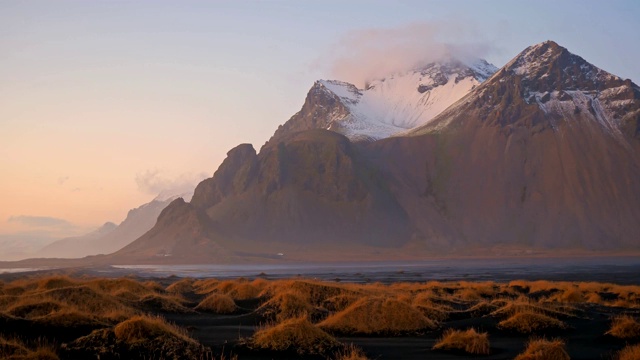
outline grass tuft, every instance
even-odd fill
[[[419,310],[407,303],[393,298],[374,297],[372,298],[364,298],[358,301],[341,312],[332,315],[319,324],[320,327],[328,331],[344,334],[398,334],[417,331],[425,329],[432,329],[436,327],[436,323],[423,315]]]
[[[487,332],[481,333],[472,328],[465,331],[450,329],[446,330],[443,335],[434,346],[433,349],[440,350],[461,350],[466,352],[466,353],[478,355],[487,355],[490,351],[490,345]]]
[[[518,355],[514,360],[569,360],[570,358],[564,348],[565,342],[559,339],[547,340],[543,338],[541,339],[533,339],[528,342],[527,347],[524,352]]]
[[[195,310],[202,312],[209,312],[217,314],[228,314],[233,313],[238,309],[233,299],[228,295],[212,293],[204,299],[196,306]]]
[[[640,323],[634,318],[628,315],[623,315],[614,318],[612,322],[611,329],[605,333],[618,338],[627,339],[640,338]]]
[[[299,355],[308,354],[325,354],[340,345],[332,336],[310,323],[306,317],[299,317],[286,320],[279,324],[261,329],[254,335],[251,343],[255,347],[265,349],[280,351],[295,350]]]
[[[530,334],[541,330],[554,329],[562,329],[566,328],[566,324],[559,320],[543,314],[535,312],[524,311],[516,313],[507,319],[498,323],[498,327],[504,329],[513,330],[521,333]]]
[[[352,344],[346,346],[343,350],[339,351],[334,358],[334,360],[368,360],[368,358],[362,349]]]
[[[637,345],[629,345],[624,348],[617,353],[615,357],[615,360],[636,360],[640,359],[640,344],[635,344]]]
[[[127,343],[143,342],[155,338],[166,335],[182,339],[182,340],[193,341],[186,333],[185,331],[173,325],[168,323],[163,319],[159,317],[155,317],[144,315],[139,315],[122,322],[115,326],[114,331],[116,338]]]

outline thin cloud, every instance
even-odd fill
[[[477,58],[486,56],[494,47],[487,42],[476,39],[472,29],[472,25],[465,23],[458,24],[453,22],[419,22],[395,28],[374,28],[355,30],[348,33],[330,48],[328,54],[314,63],[314,67],[319,67],[328,72],[332,78],[352,83],[359,87],[364,87],[367,82],[387,76],[391,74],[415,69],[446,57],[453,56],[459,58]]]
[[[138,187],[139,191],[160,197],[167,197],[191,193],[199,182],[210,176],[205,173],[185,173],[173,178],[166,176],[160,170],[154,169],[156,170],[147,170],[141,173],[136,174],[135,180]]]
[[[8,217],[8,222],[13,223],[17,223],[26,226],[30,227],[47,228],[72,228],[75,226],[66,220],[59,218],[43,216],[19,215],[15,216]]]

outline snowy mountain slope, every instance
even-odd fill
[[[454,60],[450,60],[442,63],[433,63],[421,69],[393,75],[387,78],[373,81],[365,89],[361,90],[350,84],[338,81],[322,80],[318,82],[329,91],[336,95],[351,112],[348,116],[331,119],[327,129],[341,133],[351,138],[363,137],[375,140],[388,137],[394,134],[426,124],[438,114],[465,95],[497,70],[494,66],[479,60],[473,67]]]
[[[287,134],[299,131],[321,128],[331,130],[342,134],[353,140],[376,140],[388,137],[426,124],[437,115],[479,85],[496,71],[496,67],[482,60],[466,63],[452,58],[430,64],[422,68],[392,75],[370,82],[365,89],[359,89],[351,83],[334,80],[318,80],[309,92],[303,108],[275,132],[273,139],[281,139]]]
[[[546,41],[527,48],[482,85],[466,102],[482,106],[486,111],[485,118],[490,119],[497,110],[509,111],[515,108],[514,100],[521,101],[527,112],[533,111],[532,107],[542,110],[549,127],[556,130],[560,122],[569,128],[581,125],[585,120],[602,128],[609,134],[624,142],[622,132],[638,137],[640,132],[633,123],[640,113],[637,100],[640,95],[640,88],[630,80],[625,80],[595,66],[552,41]],[[444,129],[453,117],[452,111],[468,111],[469,109],[459,107],[450,109],[439,116],[439,120],[421,128],[412,130],[411,133],[417,134]],[[517,85],[518,99],[511,99],[505,104],[504,93],[510,82]],[[513,119],[523,118],[519,116]]]

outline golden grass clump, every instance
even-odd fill
[[[468,308],[466,311],[474,317],[487,315],[492,313],[498,309],[498,305],[493,302],[483,301],[481,301]]]
[[[139,315],[115,325],[114,331],[116,338],[127,343],[144,342],[162,336],[169,336],[179,338],[191,342],[195,342],[186,333],[185,331],[173,325],[168,323],[163,319],[159,317],[155,317],[144,315]]]
[[[251,343],[254,347],[279,351],[294,350],[299,354],[324,354],[339,346],[339,342],[330,335],[319,328],[310,323],[306,317],[299,317],[286,320],[279,324],[261,329],[254,334]]]
[[[174,295],[168,295],[150,294],[143,297],[139,300],[139,304],[157,311],[172,313],[188,313],[193,311],[182,304],[182,299]]]
[[[40,340],[30,346],[28,346],[23,342],[17,339],[7,339],[0,335],[0,358],[12,360],[59,360],[59,358],[55,351],[54,347],[46,342],[45,340]]]
[[[434,346],[433,349],[438,350],[462,350],[469,354],[484,355],[489,354],[490,350],[490,345],[487,332],[481,333],[472,328],[465,331],[459,330],[449,329],[444,332],[442,336]]]
[[[121,299],[135,301],[146,295],[154,293],[154,292],[140,283],[134,280],[126,278],[120,278],[116,279],[98,279],[87,282],[88,287],[95,289],[98,291]]]
[[[614,359],[617,360],[636,360],[640,359],[640,344],[635,344],[637,345],[628,345],[617,353]]]
[[[7,313],[13,316],[22,318],[27,319],[33,319],[45,316],[60,310],[64,307],[59,302],[53,301],[34,301],[27,299],[20,301],[7,309]]]
[[[340,351],[335,355],[334,360],[368,360],[368,358],[362,349],[352,344],[350,344]]]
[[[197,294],[208,294],[216,290],[218,285],[220,281],[216,279],[204,279],[202,280],[198,280],[194,281],[193,286],[194,289]]]
[[[437,303],[433,301],[433,293],[420,293],[413,299],[412,304],[415,308],[419,310],[423,315],[429,319],[439,322],[446,320],[449,312],[454,310],[449,306]]]
[[[26,356],[17,359],[24,360],[59,360],[59,357],[51,346],[41,346],[28,353]]]
[[[209,312],[219,314],[229,314],[234,312],[238,309],[234,301],[230,296],[223,294],[218,294],[214,293],[209,295],[204,299],[196,306],[195,310],[203,312]]]
[[[229,296],[235,300],[245,300],[257,298],[261,292],[259,288],[254,285],[250,283],[245,279],[239,279],[237,280],[229,280],[221,282],[214,288],[214,292],[215,291],[225,294]]]
[[[240,283],[230,291],[226,294],[235,300],[245,300],[257,298],[260,293],[261,292],[259,288],[250,283]]]
[[[146,288],[153,292],[160,293],[164,292],[165,291],[164,287],[157,282],[153,281],[146,281],[141,284]]]
[[[165,292],[176,295],[181,295],[190,293],[194,292],[194,280],[189,278],[185,278],[171,284],[166,287]]]
[[[67,276],[53,276],[49,277],[43,278],[37,281],[37,290],[49,290],[62,288],[74,286],[78,284],[78,282],[72,279]]]
[[[420,311],[409,304],[392,298],[376,297],[368,297],[362,299],[340,312],[330,316],[319,324],[320,327],[326,330],[339,333],[350,334],[354,333],[363,334],[376,334],[380,333],[393,334],[412,332],[424,329],[432,329],[436,327],[436,323],[423,315]]]
[[[569,360],[570,358],[564,348],[565,342],[559,339],[547,340],[543,338],[541,339],[533,339],[528,342],[527,347],[524,352],[516,356],[515,360]]]
[[[267,315],[274,315],[279,322],[286,319],[295,318],[312,313],[315,309],[299,292],[292,290],[291,291],[281,292],[272,297],[272,298],[260,307]]]
[[[525,297],[518,297],[520,298],[510,301],[506,301],[496,310],[491,313],[492,316],[501,317],[509,317],[520,312],[529,312],[540,313],[552,317],[571,317],[574,315],[570,313],[570,308],[553,303],[541,303],[535,302]],[[499,303],[495,301],[494,304]]]
[[[467,301],[472,301],[479,300],[483,298],[487,298],[495,296],[498,286],[493,282],[472,282],[462,281],[457,284],[458,288],[459,287],[454,296],[459,299]]]
[[[87,286],[76,286],[74,287],[70,287],[54,289],[38,294],[38,295],[45,299],[51,299],[77,308],[83,311],[94,313],[100,313],[102,312],[121,309],[123,306],[119,301],[108,295],[99,292]]]
[[[514,313],[511,317],[498,323],[499,328],[513,330],[518,332],[527,334],[542,330],[553,329],[562,329],[566,328],[566,324],[564,322],[541,313],[526,311]]]
[[[260,291],[264,290],[268,285],[269,285],[270,281],[262,278],[257,278],[252,281],[251,280],[251,285],[255,287]]]
[[[551,300],[555,300],[561,302],[578,303],[582,303],[586,301],[586,299],[582,291],[577,288],[573,287],[562,291],[562,292],[551,297]]]
[[[321,306],[328,310],[332,312],[337,312],[341,311],[345,309],[357,301],[361,298],[361,296],[350,294],[341,294],[334,296],[330,297],[324,300]]]
[[[304,301],[314,306],[320,306],[329,298],[348,293],[354,294],[354,292],[343,288],[351,285],[337,285],[329,284],[317,281],[307,280],[283,280],[281,281],[273,282],[272,284],[264,289],[263,294],[267,296],[274,296],[282,292],[293,292],[304,299]]]
[[[0,358],[10,358],[11,356],[15,356],[26,355],[28,352],[28,350],[24,343],[15,338],[11,339],[6,338],[0,335]]]
[[[628,315],[621,315],[623,316],[618,316],[613,319],[612,324],[610,330],[605,333],[618,338],[627,339],[640,338],[640,322],[636,319]]]

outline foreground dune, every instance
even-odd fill
[[[635,359],[640,341],[640,286],[587,282],[514,281],[508,283],[474,282],[379,283],[359,284],[323,281],[300,278],[285,280],[250,279],[240,278],[235,280],[162,278],[155,279],[75,277],[63,275],[42,275],[0,282],[0,357],[10,359],[114,359],[121,358],[138,359],[303,358],[314,359],[419,358],[446,359],[450,358],[523,359],[549,359],[588,358]]]

